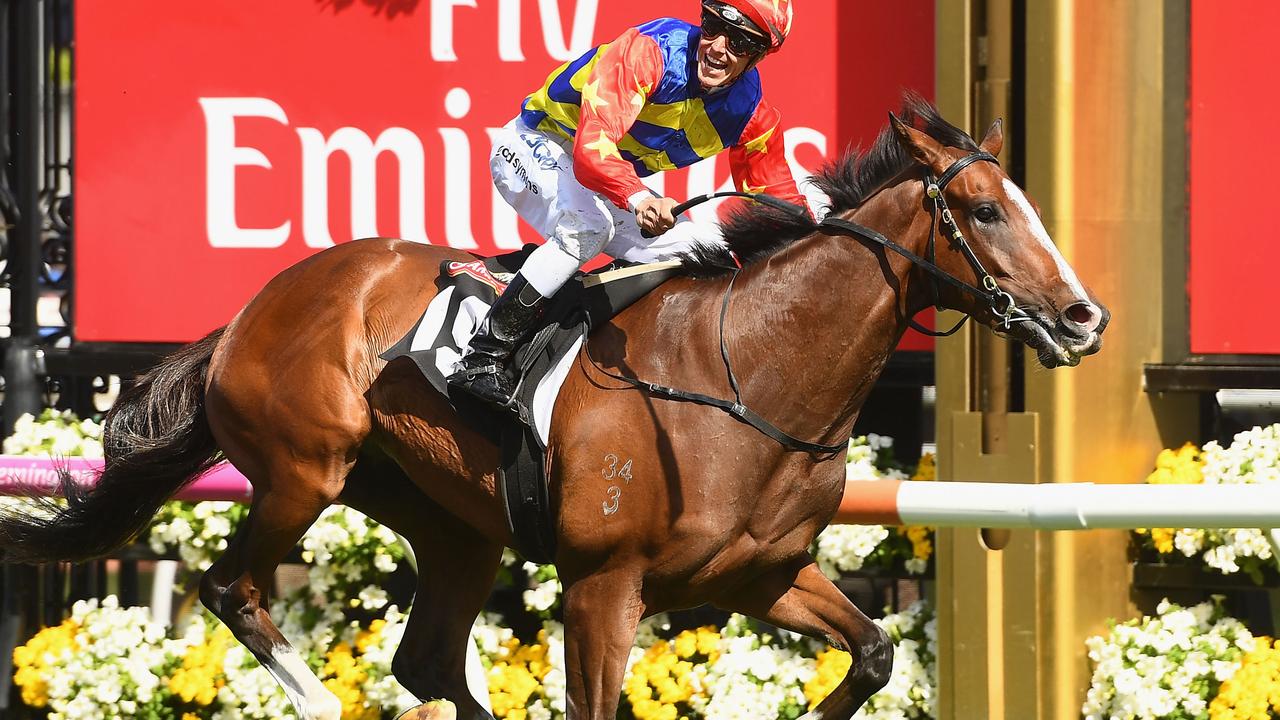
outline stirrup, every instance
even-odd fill
[[[517,406],[516,397],[517,384],[512,382],[499,365],[490,363],[476,368],[461,368],[446,378],[448,386],[462,390],[473,397],[494,407],[506,410]]]
[[[493,375],[503,372],[503,368],[498,363],[489,363],[472,367],[464,367],[460,362],[454,371],[447,377],[447,381],[453,384],[461,384],[475,379],[482,376]]]

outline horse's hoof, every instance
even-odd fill
[[[412,708],[397,716],[396,720],[456,720],[457,716],[456,706],[448,700],[434,700]]]

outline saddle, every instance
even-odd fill
[[[380,355],[385,361],[408,357],[437,392],[446,397],[460,417],[476,431],[495,440],[501,448],[500,484],[515,548],[527,561],[543,564],[554,562],[556,540],[547,484],[545,454],[555,397],[588,333],[682,270],[678,261],[626,266],[612,265],[592,273],[576,275],[552,298],[541,323],[513,356],[513,369],[517,377],[514,413],[499,411],[448,385],[445,380],[490,306],[536,246],[530,244],[513,253],[466,262],[443,262],[435,296],[416,325],[398,342]]]

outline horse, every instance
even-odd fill
[[[851,668],[833,692],[805,718],[849,718],[889,680],[894,644],[817,569],[808,548],[834,515],[845,489],[842,451],[861,406],[914,315],[931,305],[952,308],[1029,346],[1045,368],[1073,365],[1098,350],[1109,316],[1052,244],[1035,206],[995,161],[1004,139],[998,119],[978,144],[918,97],[910,96],[866,152],[849,152],[815,176],[837,224],[754,205],[742,208],[723,226],[729,250],[703,248],[686,257],[686,274],[672,278],[594,331],[574,361],[554,407],[546,458],[563,595],[568,718],[614,718],[629,652],[640,619],[662,611],[709,604],[816,638],[852,654]],[[419,561],[417,596],[392,667],[400,683],[423,701],[403,718],[491,718],[467,692],[463,661],[470,628],[492,586],[504,547],[512,544],[498,481],[499,449],[491,437],[464,423],[408,360],[384,361],[379,355],[408,332],[433,296],[443,260],[473,261],[462,251],[392,239],[365,239],[328,248],[279,273],[225,326],[163,360],[120,397],[105,419],[105,464],[97,483],[84,489],[65,477],[66,506],[0,517],[0,549],[6,562],[79,561],[108,554],[142,530],[163,501],[224,457],[250,480],[255,490],[247,519],[200,582],[200,599],[281,683],[302,719],[337,719],[339,702],[314,676],[270,619],[268,590],[277,566],[328,504],[345,502],[406,537]],[[801,444],[785,445],[721,408],[656,395],[622,377],[724,397],[730,394]]]

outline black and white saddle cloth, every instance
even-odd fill
[[[681,273],[679,261],[635,266],[575,277],[555,295],[533,337],[513,355],[518,377],[517,413],[498,412],[445,382],[498,295],[535,246],[527,246],[517,253],[466,262],[444,262],[437,284],[439,290],[412,331],[380,356],[389,361],[406,356],[417,366],[431,386],[446,397],[464,421],[501,446],[500,482],[515,549],[532,562],[551,563],[555,554],[555,534],[548,493],[544,458],[557,394],[591,328],[597,327],[669,278]]]
[[[590,327],[598,326],[680,271],[680,262],[639,265],[574,276],[552,299],[540,327],[513,356],[520,380],[516,397],[523,408],[522,418],[535,430],[541,446],[546,447],[555,398]],[[530,245],[515,253],[465,262],[444,262],[438,283],[437,293],[411,332],[380,356],[388,361],[407,355],[419,368],[428,382],[466,417],[473,416],[470,397],[449,387],[445,381],[495,300],[535,246]]]

